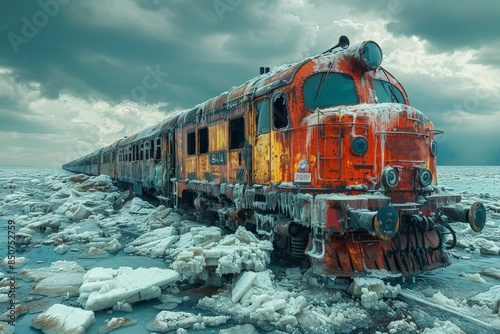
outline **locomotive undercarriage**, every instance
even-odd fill
[[[284,189],[265,187],[251,188],[237,185],[229,187],[217,187],[217,196],[203,191],[192,192],[194,205],[200,217],[209,217],[221,227],[234,231],[239,226],[243,226],[261,238],[273,242],[275,250],[292,260],[304,263],[308,258],[315,274],[342,277],[363,276],[375,270],[390,275],[414,276],[450,264],[446,249],[455,247],[456,235],[450,224],[454,222],[467,222],[476,232],[484,228],[486,213],[483,205],[475,202],[470,208],[460,205],[460,195],[431,195],[422,203],[391,204],[391,198],[380,194],[347,195],[342,193],[313,195],[305,193],[288,192]],[[451,238],[451,246],[446,246],[447,240]]]
[[[290,260],[301,263],[306,259],[305,251],[309,242],[310,227],[297,223],[277,210],[252,208],[240,209],[236,208],[235,203],[224,197],[218,198],[204,194],[200,194],[193,200],[199,219],[218,226],[223,229],[233,232],[241,225],[261,239],[271,241],[274,246],[275,252],[285,255]],[[256,201],[255,206],[265,208],[264,202]]]

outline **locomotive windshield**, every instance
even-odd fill
[[[393,84],[386,81],[373,79],[373,86],[375,90],[376,96],[379,103],[389,102],[393,102],[405,104],[405,100],[403,95],[401,91]]]
[[[358,98],[353,78],[349,75],[341,73],[324,72],[314,74],[307,79],[304,84],[303,91],[304,102],[307,108],[314,111],[317,108],[324,108],[341,105],[350,105],[358,103]]]

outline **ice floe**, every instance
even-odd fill
[[[45,267],[34,269],[26,269],[20,272],[20,274],[28,279],[36,282],[35,286],[31,293],[49,296],[53,296],[74,295],[78,294],[80,287],[83,282],[83,277],[86,271],[83,267],[79,266],[76,262],[70,261],[57,261],[52,263],[49,267]]]
[[[176,282],[179,277],[178,273],[170,269],[150,268],[140,268],[134,269],[130,267],[122,267],[114,269],[98,267],[90,270],[85,274],[83,283],[80,288],[80,295],[77,301],[87,310],[100,310],[112,307],[119,302],[133,303],[143,300],[147,300],[155,298],[161,295],[161,288],[167,286]]]
[[[69,314],[86,310],[92,312],[98,320],[87,332],[104,332],[135,323],[137,308],[144,312],[144,305],[148,305],[150,319],[156,318],[148,325],[160,332],[168,328],[183,333],[190,328],[200,329],[212,325],[222,327],[229,316],[241,325],[223,329],[219,333],[248,333],[276,329],[288,332],[347,332],[368,326],[379,313],[384,333],[403,333],[417,331],[425,333],[466,333],[462,324],[451,321],[429,321],[425,323],[411,317],[413,312],[403,300],[399,285],[391,285],[385,281],[395,279],[383,271],[373,273],[376,277],[355,279],[342,290],[331,290],[326,280],[303,268],[287,268],[280,265],[269,266],[272,243],[261,240],[242,227],[232,233],[223,234],[221,228],[204,226],[195,221],[191,212],[153,205],[129,192],[118,189],[107,176],[91,177],[84,175],[27,175],[5,178],[0,174],[0,185],[12,184],[16,187],[0,187],[0,214],[9,217],[15,212],[17,246],[21,251],[16,260],[16,266],[24,268],[19,276],[21,304],[16,307],[17,315],[45,311],[34,318],[44,322],[49,317],[54,325],[54,313]],[[453,226],[457,233],[457,256],[462,264],[451,279],[449,271],[433,272],[428,284],[442,281],[434,277],[441,275],[456,284],[479,292],[458,298],[444,285],[433,288],[423,299],[435,307],[481,319],[500,329],[500,300],[497,281],[500,275],[496,262],[500,249],[498,237],[500,233],[500,195],[464,193],[464,205],[480,198],[486,205],[489,219],[482,233],[474,234],[466,224]],[[197,287],[199,283],[216,285],[221,289],[190,302],[185,287]],[[0,275],[0,303],[8,301],[8,282]],[[81,314],[82,328],[88,328],[92,322],[90,313]],[[0,316],[0,325],[9,334],[8,313]],[[49,308],[50,304],[62,302],[76,307],[56,309]],[[145,324],[138,321],[131,330],[146,332]],[[37,253],[37,247],[45,247],[53,257],[47,260],[43,252]],[[148,299],[154,300],[136,307],[135,302]],[[7,257],[1,263],[5,273],[9,262]],[[478,258],[482,259],[468,269],[467,264]],[[181,309],[192,308],[191,312],[175,312]],[[41,260],[49,263],[39,269]],[[55,331],[63,332],[68,323]],[[429,279],[416,277],[417,282]],[[71,261],[54,261],[58,259],[71,259]],[[127,312],[125,316],[114,312]],[[419,290],[418,285],[409,289]],[[51,333],[47,326],[43,331]]]
[[[217,326],[225,323],[231,317],[227,316],[208,316],[196,315],[191,313],[183,312],[161,311],[147,326],[148,330],[162,333],[179,329],[192,328],[199,330],[203,330],[208,326]]]
[[[115,318],[115,317],[110,319],[110,320],[105,322],[105,324],[100,327],[99,326],[98,334],[105,334],[117,329],[124,327],[129,326],[135,325],[138,321],[134,319],[132,319],[121,317]]]
[[[95,320],[94,312],[90,311],[86,311],[81,309],[60,304],[55,304],[45,311],[32,319],[31,326],[37,329],[41,329],[46,334],[84,334],[86,330]]]

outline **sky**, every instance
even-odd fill
[[[320,53],[337,43],[339,36],[347,35],[353,45],[366,40],[377,41],[384,53],[383,66],[403,84],[413,106],[425,113],[444,134],[437,137],[439,146],[438,165],[500,165],[500,0],[353,0],[349,1],[291,0],[286,1],[242,0],[100,0],[88,1],[66,0],[0,0],[0,166],[57,167],[161,121],[168,113],[192,107],[258,75],[260,66],[275,67]]]

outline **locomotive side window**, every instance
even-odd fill
[[[285,128],[288,124],[288,116],[287,103],[285,95],[283,92],[276,93],[273,98],[273,127],[276,129],[280,129]]]
[[[209,142],[209,135],[208,128],[202,128],[204,129],[199,129],[198,135],[199,145],[199,153],[201,154],[206,153],[208,152]]]
[[[393,84],[386,81],[373,79],[373,87],[374,87],[378,103],[391,102],[401,103],[404,104],[405,100],[403,95],[401,91]]]
[[[317,108],[324,108],[342,105],[352,105],[358,103],[358,98],[353,78],[349,75],[341,73],[331,73],[323,72],[321,73],[317,73],[311,76],[305,81],[303,89],[303,96],[306,107],[311,110],[315,110]]]
[[[257,117],[257,135],[264,133],[266,133],[270,131],[270,109],[269,102],[268,98],[256,103]]]
[[[245,139],[244,128],[244,118],[242,117],[241,117],[231,120],[230,121],[230,149],[234,149],[243,148],[244,146]]]
[[[190,155],[194,155],[196,152],[196,147],[195,132],[190,132],[192,133],[188,133],[187,138],[187,154]]]
[[[155,160],[160,160],[161,158],[161,139],[159,138],[157,139],[156,140],[156,153]]]

